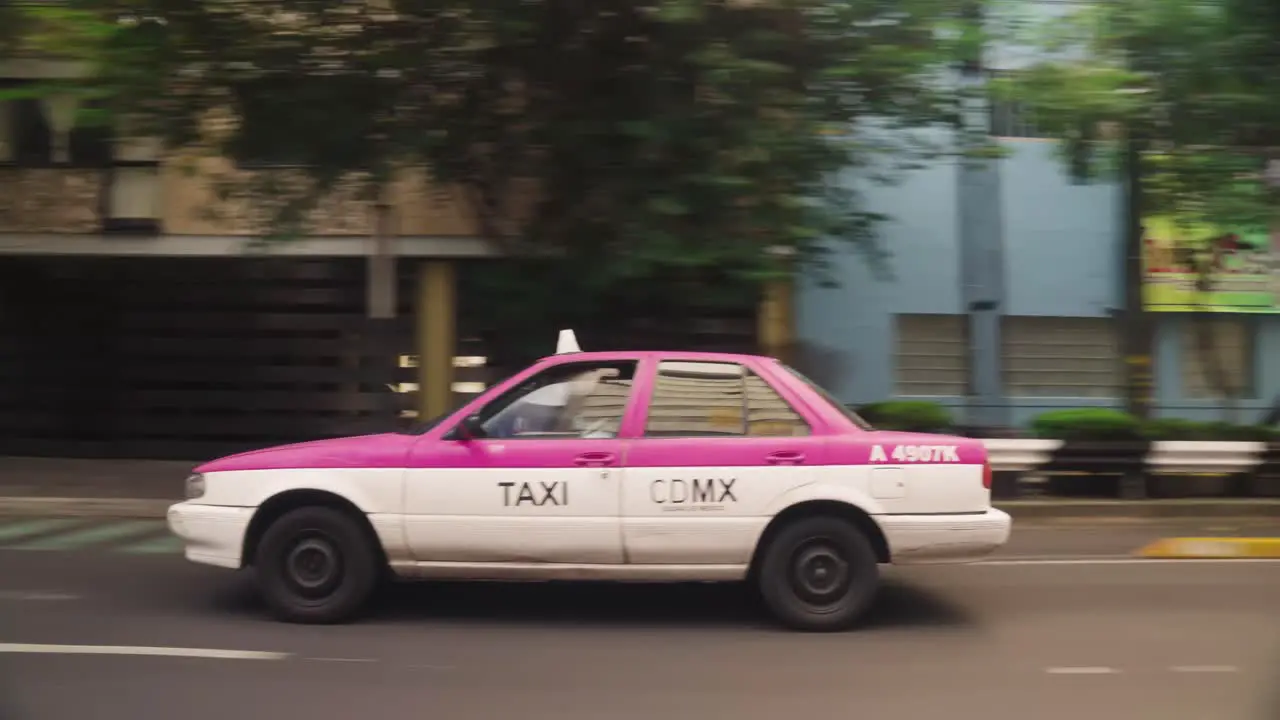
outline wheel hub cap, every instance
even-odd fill
[[[310,590],[319,589],[331,581],[337,572],[339,563],[337,554],[332,545],[322,539],[312,538],[297,543],[289,554],[286,563],[291,579],[302,588]]]
[[[794,588],[801,597],[810,602],[827,603],[837,600],[843,595],[850,582],[849,564],[836,549],[824,543],[815,543],[801,549],[794,558],[792,578]]]

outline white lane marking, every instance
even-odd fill
[[[217,659],[260,660],[284,660],[291,656],[287,653],[256,651],[195,648],[128,646],[66,645],[9,643],[0,643],[0,653],[19,654],[107,655],[178,657]]]
[[[1171,671],[1177,673],[1232,673],[1239,672],[1239,667],[1228,665],[1192,665],[1190,666],[1175,666],[1170,668]]]
[[[27,591],[0,591],[0,601],[59,601],[74,600],[81,599],[79,595],[51,592]]]
[[[1064,667],[1051,667],[1045,668],[1045,672],[1049,674],[1060,675],[1088,675],[1119,674],[1119,669],[1103,666],[1068,666]]]
[[[1142,559],[1149,558],[1136,558],[1130,554],[1113,554],[1087,555],[1083,554],[1075,555],[1052,554],[1042,555],[1006,555],[987,560],[979,561],[975,564],[983,564],[1017,562],[1021,563],[1070,560],[1075,561],[1108,561]]]
[[[1244,564],[1253,564],[1280,563],[1280,558],[1213,558],[1177,559],[1131,558],[1123,557],[1114,559],[1106,558],[1083,559],[1079,558],[1049,559],[1016,559],[980,561],[968,564],[983,566],[1061,565],[1146,565],[1159,564],[1173,566],[1195,563],[1215,563],[1239,565]]]
[[[309,657],[305,660],[319,662],[355,663],[372,663],[377,661],[371,658],[353,658],[331,657]]]

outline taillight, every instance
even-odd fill
[[[989,461],[984,461],[983,468],[983,488],[990,490],[992,486],[992,469]]]

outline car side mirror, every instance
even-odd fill
[[[482,422],[479,415],[469,415],[461,421],[457,428],[456,436],[463,441],[468,441],[484,437],[485,434]]]

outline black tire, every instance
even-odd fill
[[[377,550],[360,521],[341,511],[325,507],[303,507],[286,513],[267,528],[261,540],[255,563],[259,583],[265,602],[278,619],[287,622],[311,624],[328,624],[345,622],[356,617],[365,606],[377,585],[381,564]]]
[[[817,516],[799,519],[781,528],[764,549],[757,578],[761,595],[771,614],[783,625],[795,630],[814,632],[831,632],[850,628],[862,618],[873,602],[879,588],[879,570],[876,555],[867,537],[852,523],[836,517]]]

